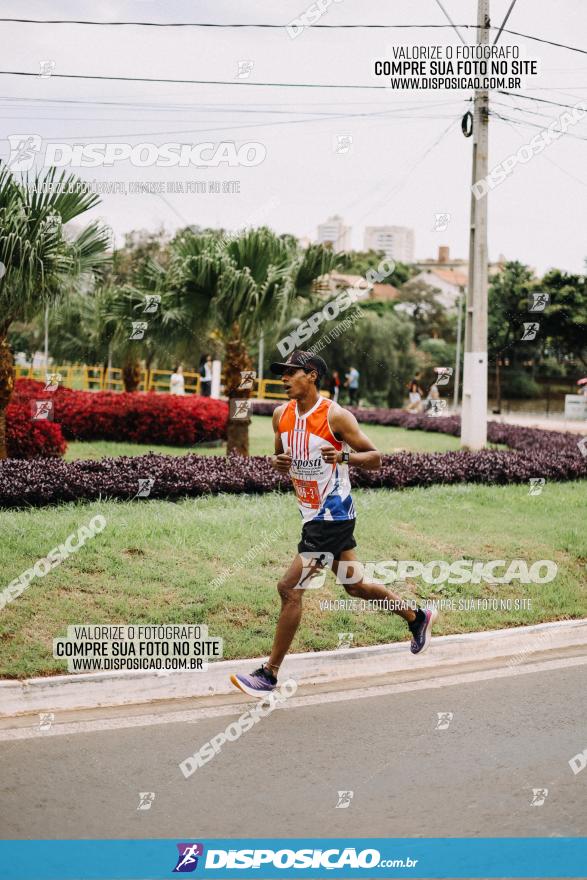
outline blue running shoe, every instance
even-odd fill
[[[277,685],[277,679],[266,667],[262,666],[250,674],[236,674],[230,676],[231,682],[247,695],[261,699],[274,690]]]
[[[412,637],[410,649],[413,654],[418,654],[423,652],[428,648],[431,638],[432,627],[438,616],[438,611],[435,609],[418,609],[416,619],[413,623],[408,624]]]

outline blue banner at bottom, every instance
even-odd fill
[[[587,878],[587,838],[441,838],[267,839],[196,839],[108,840],[36,840],[0,841],[0,859],[3,880],[158,880],[188,873],[194,878],[344,878],[348,877],[379,878],[517,878]]]

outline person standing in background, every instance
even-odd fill
[[[330,398],[335,402],[338,402],[339,395],[340,389],[340,377],[338,371],[334,370],[331,374],[328,389],[330,394]]]
[[[210,355],[204,353],[200,361],[200,371],[201,381],[200,379],[201,395],[204,396],[209,397],[211,393],[212,373],[212,359]]]
[[[345,385],[348,389],[349,393],[349,402],[352,407],[358,405],[359,383],[360,373],[354,366],[350,366],[349,371],[346,375],[346,380]]]
[[[427,398],[424,403],[424,413],[434,409],[434,405],[431,401],[436,401],[440,399],[440,394],[437,386],[435,382],[429,389]]]
[[[420,412],[422,408],[422,403],[423,391],[420,385],[420,373],[416,373],[414,377],[410,382],[408,386],[408,391],[409,403],[408,401],[407,411],[414,412]]]
[[[185,395],[185,382],[183,374],[183,364],[177,364],[170,378],[170,393],[176,395]]]

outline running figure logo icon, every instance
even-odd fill
[[[455,714],[451,712],[437,712],[437,721],[436,730],[443,730],[448,729],[452,720]]]
[[[52,400],[35,400],[31,402],[31,414],[32,420],[52,420],[53,418],[54,405]]]
[[[432,231],[445,231],[448,227],[449,221],[450,223],[451,214],[446,212],[438,212],[433,216],[435,217],[433,229]]]
[[[550,299],[550,293],[532,293],[530,295],[528,309],[531,312],[542,312],[548,304]]]
[[[254,66],[254,61],[247,59],[242,59],[237,61],[237,72],[235,78],[238,79],[245,79],[249,77],[252,71]]]
[[[46,391],[52,392],[56,391],[59,387],[60,383],[64,380],[60,373],[46,373],[46,379],[44,389]]]
[[[334,152],[340,155],[350,154],[352,151],[353,135],[344,133],[346,134],[338,134],[334,143]]]
[[[447,401],[443,399],[430,399],[430,408],[427,414],[430,417],[438,417],[443,415],[444,410],[446,410],[447,405]]]
[[[229,415],[231,420],[244,420],[248,419],[252,401],[248,399],[238,399],[232,398],[229,403]]]
[[[335,808],[342,808],[340,809],[348,808],[354,795],[354,791],[338,791],[338,801]]]
[[[437,386],[441,386],[448,385],[450,379],[453,373],[453,368],[449,367],[435,367],[434,369],[437,374],[437,378],[435,383]]]
[[[39,78],[49,78],[56,68],[56,64],[55,60],[49,59],[40,61],[40,67]]]
[[[140,340],[144,338],[145,332],[148,327],[148,322],[142,321],[131,321],[132,327],[131,333],[128,338],[130,340]]]
[[[136,810],[149,810],[154,802],[155,796],[155,792],[139,792],[139,804]]]
[[[138,482],[139,486],[137,493],[134,497],[137,498],[145,498],[149,497],[152,488],[155,482],[155,478],[139,478]]]
[[[237,390],[249,390],[253,388],[254,381],[256,377],[256,371],[251,370],[240,371],[241,378]]]
[[[181,873],[194,872],[198,863],[198,857],[202,857],[204,849],[203,844],[199,843],[178,843],[177,846],[179,853],[178,860],[173,872]]]
[[[325,551],[305,551],[299,554],[302,560],[303,565],[301,574],[298,582],[294,589],[317,589],[323,586],[325,581],[328,568],[332,565],[334,558],[333,554]]]
[[[536,789],[532,789],[533,793],[530,805],[535,806],[542,806],[545,802],[548,795],[548,788],[538,788]]]
[[[50,729],[54,721],[55,715],[51,712],[46,713],[39,713],[39,730],[45,731]]]
[[[156,294],[149,294],[145,296],[145,304],[143,309],[143,313],[156,313],[158,309],[161,302],[161,296]]]
[[[540,325],[538,322],[523,322],[524,331],[520,341],[530,341],[536,338]]]
[[[35,162],[35,159],[41,148],[42,140],[39,135],[34,134],[30,135],[9,135],[8,138],[10,149],[10,155],[7,165],[14,171],[27,171],[32,169]]]
[[[337,649],[342,649],[351,648],[353,643],[354,634],[351,632],[338,632],[338,640]]]

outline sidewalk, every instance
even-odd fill
[[[587,618],[499,630],[436,637],[425,655],[414,657],[410,652],[408,642],[288,655],[283,667],[283,677],[294,677],[299,685],[309,686],[309,692],[324,689],[334,691],[367,683],[393,683],[435,679],[485,669],[500,669],[531,665],[539,661],[573,655],[587,657]],[[166,702],[168,707],[187,699],[195,706],[212,698],[238,695],[230,681],[230,674],[250,671],[261,663],[262,658],[211,662],[206,672],[107,672],[51,676],[0,682],[0,729],[10,725],[15,718],[49,712],[65,713],[79,710],[112,707],[127,707]]]
[[[495,415],[489,411],[487,416],[489,421],[514,425],[557,431],[574,433],[583,435],[587,435],[587,420],[565,419],[563,414],[557,413],[551,416],[544,414],[535,414],[515,413]]]

